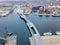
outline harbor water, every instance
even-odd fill
[[[14,10],[13,12],[8,15],[10,16],[4,17],[0,17],[0,33],[4,35],[5,35],[6,30],[7,31],[12,32],[18,36],[17,39],[17,45],[30,45],[29,38],[30,36],[29,31],[25,23],[18,15]],[[53,33],[54,36],[56,31],[60,31],[60,17],[56,17],[48,16],[50,17],[44,16],[36,16],[35,13],[30,13],[32,14],[26,15],[27,19],[28,19],[35,25],[39,32],[41,36],[42,36],[44,32],[49,32]]]

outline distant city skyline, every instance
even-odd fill
[[[1,1],[28,1],[26,0],[0,0]],[[28,0],[31,1],[37,1],[35,0]]]
[[[27,2],[31,1],[34,2],[32,1],[43,2],[47,2],[56,1],[60,1],[58,0],[0,0],[1,1],[27,1]]]
[[[1,1],[40,1],[38,0],[0,0]]]
[[[60,0],[0,0],[0,2],[5,2],[3,1],[8,2],[13,1],[11,2],[17,1],[21,3],[24,3],[24,2],[27,3],[25,2],[29,3],[33,3],[37,5],[46,5],[44,4],[48,5],[52,5],[52,4],[56,5],[56,4],[60,5]],[[21,1],[22,1],[23,2],[21,2]]]

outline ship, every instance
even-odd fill
[[[51,16],[56,17],[60,17],[60,11],[59,10],[57,11],[52,12],[55,14]]]

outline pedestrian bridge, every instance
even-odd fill
[[[27,26],[31,35],[29,38],[31,45],[45,45],[43,43],[40,35],[34,24],[27,19],[25,15],[20,15],[22,19],[23,18],[26,23]]]

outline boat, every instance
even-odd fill
[[[60,31],[56,31],[56,34],[59,35],[60,35]]]
[[[50,32],[46,32],[42,35],[47,36],[51,36],[53,34]]]
[[[56,12],[52,12],[55,14],[51,16],[55,17],[60,17],[60,12],[59,11],[54,11]]]

